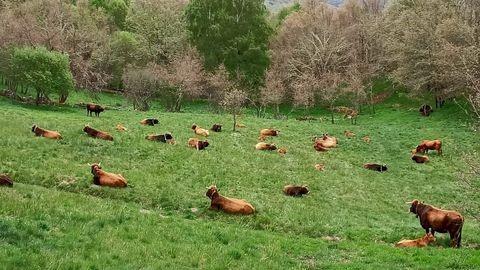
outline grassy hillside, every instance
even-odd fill
[[[148,113],[132,111],[120,97],[103,94],[98,102],[111,107],[99,118],[87,117],[84,109],[73,106],[53,107],[21,105],[0,97],[0,173],[9,173],[18,184],[13,188],[0,188],[0,265],[8,268],[90,268],[94,269],[143,268],[152,269],[177,267],[214,269],[237,268],[260,268],[409,269],[472,269],[480,265],[478,250],[480,224],[467,215],[463,233],[464,248],[457,250],[448,248],[448,235],[439,235],[435,244],[429,248],[402,250],[394,248],[393,244],[403,238],[413,239],[422,236],[424,232],[404,202],[417,198],[444,208],[455,209],[465,214],[470,201],[479,201],[480,195],[466,193],[458,182],[458,173],[466,170],[461,157],[471,151],[480,151],[478,135],[469,130],[461,112],[451,103],[428,118],[419,117],[416,103],[397,95],[377,108],[377,114],[362,114],[355,126],[337,116],[337,124],[330,124],[329,117],[322,112],[318,121],[276,120],[243,116],[241,120],[247,127],[235,133],[229,131],[230,115],[210,114],[198,106],[188,107],[189,113],[166,113],[156,108]],[[209,202],[205,195],[206,187],[215,183],[223,195],[249,200],[259,211],[253,216],[232,216],[208,210]],[[106,171],[122,173],[132,187],[121,190],[93,186],[88,163],[100,162]],[[216,122],[225,124],[225,132],[210,135],[211,146],[205,151],[197,152],[186,147],[187,138],[193,137],[190,127],[193,122],[207,128]],[[444,156],[430,155],[431,163],[423,165],[411,162],[409,152],[421,139],[436,139],[444,141]],[[288,149],[286,157],[254,150],[259,128],[274,127],[281,130],[281,136],[270,141]],[[326,153],[315,152],[311,141],[312,137],[326,132],[338,137],[341,143],[338,148]],[[30,130],[33,123],[45,128],[60,131],[65,139],[60,142],[34,137]],[[281,191],[283,185],[292,183],[309,185],[311,193],[303,198],[285,197]],[[86,123],[96,128],[110,132],[115,138],[114,143],[88,138],[81,130]],[[146,134],[172,132],[178,143],[174,146],[145,141]],[[390,170],[383,174],[362,169],[364,162],[386,163]],[[158,117],[160,125],[153,127],[143,127],[137,122],[149,116]],[[70,100],[72,104],[91,101],[87,95],[77,94]],[[117,123],[122,123],[130,130],[119,134],[114,128]],[[347,128],[358,135],[348,140],[342,134]],[[325,163],[325,172],[314,171],[314,163]],[[360,138],[369,135],[372,140],[369,145]]]

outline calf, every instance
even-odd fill
[[[425,104],[420,107],[419,111],[422,116],[429,116],[433,111],[430,105]]]
[[[443,210],[432,206],[427,204],[422,203],[417,200],[414,200],[406,204],[410,204],[410,212],[414,214],[419,218],[421,226],[425,230],[428,235],[430,231],[433,236],[436,232],[443,233],[449,233],[452,247],[457,247],[458,249],[461,245],[461,238],[464,219],[458,212],[449,210]]]
[[[222,125],[218,124],[214,124],[211,129],[212,131],[217,132],[221,132],[222,128]]]
[[[290,196],[300,196],[308,194],[309,192],[308,186],[304,185],[303,186],[293,185],[288,185],[283,188],[283,190],[284,194]]]
[[[170,133],[164,133],[166,134],[154,135],[150,135],[146,136],[146,138],[147,140],[163,142],[164,143],[175,144],[175,141],[173,137]]]
[[[260,136],[265,136],[263,137],[272,136],[278,136],[280,131],[279,130],[269,129],[262,129],[260,132]]]
[[[382,165],[379,164],[368,163],[363,165],[363,167],[367,169],[376,171],[380,172],[384,172],[388,169],[386,164]]]
[[[95,116],[99,117],[99,114],[105,110],[102,106],[95,104],[90,103],[86,105],[87,115],[92,116],[92,112],[95,113]]]
[[[89,125],[86,125],[83,130],[88,135],[91,137],[105,140],[112,141],[114,140],[112,136],[109,134],[105,132],[101,131],[99,131],[90,127]]]
[[[122,131],[127,131],[127,127],[126,129],[122,124],[118,124],[116,127],[117,131],[124,132]]]
[[[37,136],[53,139],[62,139],[62,137],[60,133],[56,131],[52,131],[41,128],[35,125],[33,125],[32,128],[32,132]]]
[[[355,137],[356,134],[351,131],[347,130],[345,130],[344,133],[345,136],[348,137]]]
[[[202,150],[209,146],[209,142],[207,140],[203,141],[196,138],[190,138],[188,141],[188,146],[192,148],[196,148],[198,150]]]
[[[272,151],[277,149],[276,145],[275,144],[271,144],[262,142],[260,142],[256,144],[255,149],[258,150],[268,150]]]
[[[210,209],[221,210],[227,213],[234,214],[240,214],[247,215],[255,213],[255,208],[249,203],[244,200],[225,197],[220,195],[216,186],[212,186],[207,189],[206,196],[211,199]]]
[[[423,140],[416,148],[416,152],[421,153],[428,153],[428,150],[436,150],[439,155],[443,154],[442,153],[442,142],[439,140],[431,140],[433,141],[427,140]]]
[[[429,162],[429,158],[428,156],[412,155],[412,158],[411,159],[417,163],[424,163]]]
[[[209,131],[205,129],[201,128],[195,124],[193,124],[191,128],[192,128],[192,130],[196,133],[194,134],[199,135],[207,137],[209,136]]]
[[[91,172],[94,177],[93,178],[93,182],[95,185],[113,187],[127,187],[127,182],[123,176],[119,174],[110,173],[103,171],[99,164],[95,164],[97,163],[91,165]]]
[[[1,174],[0,177],[0,186],[7,186],[12,187],[13,185],[13,180],[7,175]]]
[[[153,126],[156,124],[159,124],[159,120],[154,118],[146,118],[148,119],[144,119],[140,121],[140,124],[144,125]]]
[[[412,240],[403,240],[396,243],[395,247],[425,247],[429,245],[429,243],[436,241],[436,239],[433,234],[429,233],[427,233],[422,237],[418,239]]]

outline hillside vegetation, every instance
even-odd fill
[[[98,118],[86,116],[85,108],[71,105],[55,107],[17,104],[4,98],[0,98],[0,151],[2,172],[10,174],[17,184],[12,188],[0,188],[0,264],[7,269],[86,268],[108,269],[129,268],[200,268],[213,269],[282,268],[387,269],[410,268],[435,269],[473,269],[480,264],[478,250],[480,224],[470,216],[472,202],[478,201],[478,195],[467,192],[459,182],[459,173],[468,170],[461,157],[473,151],[479,151],[478,134],[471,132],[463,115],[451,102],[428,118],[419,116],[416,103],[397,94],[378,107],[375,116],[365,109],[356,126],[336,115],[337,124],[330,124],[328,114],[323,111],[312,112],[318,120],[308,122],[291,119],[282,121],[245,115],[239,120],[247,127],[232,133],[229,128],[208,137],[212,145],[204,151],[196,151],[186,147],[187,138],[194,136],[190,128],[192,122],[208,128],[213,123],[230,123],[230,115],[211,114],[199,105],[191,104],[188,108],[189,113],[166,113],[154,106],[148,113],[132,111],[121,97],[101,94],[99,102],[111,108]],[[396,249],[392,245],[402,239],[418,238],[424,234],[416,217],[408,212],[406,202],[416,198],[443,208],[457,210],[466,216],[462,249],[450,249],[448,235],[438,235],[436,244],[424,249]],[[252,216],[233,216],[209,210],[209,200],[205,195],[206,187],[215,183],[222,195],[246,199],[256,207],[257,213]],[[88,163],[100,162],[106,171],[123,174],[131,187],[124,189],[100,188],[93,185]],[[410,159],[410,151],[421,139],[437,139],[444,141],[444,156],[430,155],[431,163],[415,164]],[[281,130],[280,136],[270,141],[288,149],[286,156],[254,150],[259,129],[273,127]],[[339,138],[340,146],[326,153],[316,152],[312,146],[312,137],[326,132]],[[312,191],[305,198],[284,197],[281,190],[285,184],[307,184]],[[43,127],[61,132],[64,139],[58,142],[34,136],[30,129],[33,123]],[[96,128],[110,132],[115,138],[114,142],[91,139],[81,131],[86,123]],[[167,132],[173,132],[177,145],[156,143],[143,139],[147,134]],[[363,169],[362,164],[367,162],[387,163],[389,170],[383,174]],[[149,116],[158,117],[160,125],[153,127],[140,126],[139,121]],[[77,94],[71,97],[71,104],[92,101],[88,96]],[[119,134],[114,128],[117,123],[123,123],[129,130]],[[357,133],[355,138],[346,138],[342,133],[347,129]],[[318,172],[312,167],[317,163],[325,164],[325,172]],[[366,135],[372,138],[368,145],[361,138]]]

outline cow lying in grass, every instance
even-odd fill
[[[258,150],[268,150],[272,151],[277,149],[276,145],[274,144],[267,143],[263,142],[260,142],[256,144],[255,149]]]
[[[386,164],[383,165],[371,163],[368,163],[363,165],[363,167],[367,169],[376,171],[380,172],[384,172],[388,170],[388,168]]]
[[[422,156],[414,154],[413,154],[411,158],[411,159],[417,163],[421,163],[420,164],[424,163],[429,162],[429,157],[427,156]]]
[[[429,245],[432,242],[436,241],[436,238],[430,233],[428,233],[423,236],[423,237],[413,240],[402,240],[397,243],[396,243],[395,247],[425,247]]]
[[[420,107],[419,111],[422,116],[429,116],[433,111],[430,105],[425,104]]]
[[[283,190],[284,194],[290,196],[300,196],[308,194],[309,192],[308,186],[304,185],[303,186],[295,185],[288,185],[283,188]]]
[[[83,130],[88,135],[91,137],[105,140],[112,141],[114,140],[112,136],[109,134],[105,132],[101,131],[99,131],[90,127],[89,125],[86,125]]]
[[[254,207],[249,203],[244,200],[225,197],[219,194],[216,186],[212,186],[207,189],[206,196],[211,199],[211,209],[220,210],[230,214],[242,214],[246,215],[253,214],[255,211]]]
[[[442,153],[442,142],[439,140],[431,140],[433,141],[427,140],[423,140],[416,148],[415,154],[416,153],[428,153],[428,150],[436,150],[437,152],[437,154],[441,155]]]
[[[444,233],[449,233],[451,241],[451,246],[459,248],[461,245],[461,238],[464,219],[459,213],[455,211],[445,210],[440,209],[427,204],[422,203],[417,200],[414,200],[406,204],[410,204],[410,212],[416,215],[419,219],[420,223],[422,227],[428,234],[430,231],[433,236],[435,232]]]
[[[218,124],[214,124],[211,129],[212,131],[217,132],[221,132],[222,128],[222,125]]]
[[[191,128],[192,128],[192,130],[196,133],[194,134],[199,135],[207,137],[209,136],[209,131],[200,127],[195,124],[193,124]]]
[[[34,136],[39,136],[52,139],[62,139],[62,137],[60,133],[56,131],[52,131],[41,128],[35,125],[32,126],[32,132],[36,135]]]
[[[154,135],[150,135],[146,136],[147,141],[148,140],[155,141],[172,144],[175,144],[175,141],[173,137],[170,133],[166,133],[164,134]]]
[[[196,138],[190,138],[188,141],[188,146],[192,148],[196,148],[198,150],[202,150],[209,146],[209,142],[207,140],[203,141]]]
[[[140,124],[144,125],[153,126],[156,124],[159,124],[159,120],[154,118],[146,118],[148,119],[144,119],[140,121]]]
[[[315,137],[314,140],[314,149],[318,151],[328,151],[329,148],[333,148],[337,146],[338,142],[338,140],[334,137],[330,136],[327,134],[323,134],[321,138]]]
[[[0,186],[9,186],[9,187],[13,186],[13,180],[7,175],[1,174],[0,177]]]
[[[266,137],[271,136],[278,136],[280,131],[279,130],[269,129],[263,129],[261,130],[260,131],[260,136]]]
[[[93,175],[93,182],[95,185],[113,187],[125,187],[127,186],[127,182],[123,176],[119,174],[110,173],[103,171],[100,165],[95,163],[91,165],[91,172]]]
[[[127,127],[126,129],[122,124],[118,124],[116,127],[117,131],[124,132],[122,131],[127,131]]]
[[[105,110],[102,106],[95,104],[90,103],[86,105],[87,115],[88,116],[92,116],[92,111],[95,115],[95,116],[99,117],[99,114]]]

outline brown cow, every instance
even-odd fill
[[[260,142],[256,144],[255,149],[258,150],[270,150],[272,151],[277,149],[276,145],[275,144],[271,144],[262,142]]]
[[[416,148],[416,152],[421,153],[428,153],[428,150],[436,150],[439,155],[443,154],[442,153],[442,142],[439,140],[431,140],[433,141],[427,140],[423,140]]]
[[[424,163],[429,162],[429,157],[427,156],[422,156],[413,154],[411,159],[413,160],[417,163]]]
[[[428,233],[423,236],[423,237],[413,240],[402,240],[397,243],[396,243],[395,247],[425,247],[429,245],[429,243],[436,241],[436,239],[433,234],[429,233]]]
[[[196,138],[190,138],[188,141],[188,146],[192,148],[196,148],[198,150],[202,150],[209,146],[209,142],[207,140],[203,141]]]
[[[464,219],[459,213],[455,211],[445,210],[440,209],[427,204],[422,203],[417,200],[412,201],[407,203],[411,205],[410,211],[418,217],[420,221],[421,226],[425,229],[426,233],[431,232],[433,236],[435,232],[444,233],[449,233],[452,247],[457,247],[458,249],[461,245],[461,237]]]
[[[112,141],[114,140],[112,136],[109,134],[105,132],[101,131],[99,131],[90,127],[89,125],[86,125],[83,130],[88,135],[91,137],[105,140]]]
[[[0,186],[9,186],[9,187],[13,186],[13,180],[7,175],[1,174],[0,177]]]
[[[119,174],[110,173],[103,171],[99,164],[95,164],[97,163],[91,165],[91,173],[94,175],[93,182],[95,185],[113,187],[125,187],[127,186],[127,182],[123,176]]]
[[[376,171],[380,172],[384,172],[388,170],[388,168],[386,164],[383,165],[371,163],[368,163],[363,165],[363,167],[367,169]]]
[[[305,194],[308,194],[309,192],[308,186],[304,185],[303,186],[295,185],[288,185],[283,188],[283,190],[284,194],[290,196],[301,196]]]
[[[62,139],[62,137],[60,133],[56,131],[52,131],[41,128],[35,125],[32,126],[32,132],[36,135],[34,136],[39,136],[52,139]]]
[[[87,115],[88,116],[92,116],[92,112],[95,113],[95,116],[99,117],[99,114],[105,110],[102,106],[95,104],[90,103],[86,105]]]
[[[140,121],[140,124],[144,125],[153,126],[156,124],[159,124],[159,120],[154,118],[146,118],[148,119],[144,119]]]
[[[200,127],[195,124],[193,124],[191,128],[192,128],[192,130],[196,133],[194,134],[199,135],[207,137],[209,136],[209,131]]]
[[[227,213],[234,214],[242,214],[247,215],[255,213],[255,208],[249,203],[244,200],[225,197],[220,195],[216,186],[212,185],[214,186],[209,187],[206,193],[206,196],[211,199],[211,204],[210,209],[221,210]]]
[[[150,135],[146,136],[146,138],[147,140],[163,142],[164,143],[175,144],[175,141],[173,137],[170,133],[166,133],[164,134],[154,135]]]
[[[317,137],[314,138],[315,144],[317,147],[314,146],[315,149],[320,148],[333,148],[337,146],[338,142],[337,138],[335,137],[330,136],[327,134],[323,134],[321,138],[317,138]],[[321,150],[316,150],[319,151],[323,151]]]
[[[264,129],[260,130],[260,136],[265,136],[263,137],[272,136],[278,136],[280,131],[279,130],[269,129]]]
[[[218,124],[214,124],[211,129],[212,131],[217,132],[221,132],[222,128],[222,125]]]

